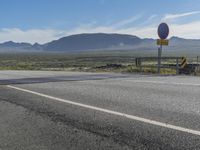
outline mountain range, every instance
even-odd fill
[[[36,44],[24,43],[18,43],[11,41],[6,42],[0,44],[0,51],[3,52],[30,52],[37,51],[50,52],[48,51],[55,52],[68,52],[79,51],[110,50],[153,50],[157,49],[156,40],[154,39],[142,39],[136,36],[131,35],[119,34],[118,34],[93,33],[95,34],[81,34],[73,35],[61,38],[57,40],[49,42],[49,43],[42,44],[34,43]],[[171,50],[188,51],[186,50],[195,51],[199,51],[200,53],[200,40],[190,39],[185,39],[177,37],[173,37],[169,39],[169,45],[166,49]]]

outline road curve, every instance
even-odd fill
[[[187,149],[200,149],[200,83],[200,78],[188,76],[162,76],[121,74],[107,73],[93,73],[33,71],[0,71],[0,112],[1,116],[0,121],[0,150],[28,149],[33,150],[42,149],[46,150],[53,149],[63,150],[68,149],[140,149],[142,150],[151,149],[155,150],[160,149],[178,149],[182,150]]]

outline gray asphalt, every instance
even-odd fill
[[[133,120],[77,106],[56,101],[36,95],[20,91],[7,87],[9,85],[72,101],[93,106],[157,121],[194,130],[200,131],[200,78],[189,76],[162,76],[121,74],[107,73],[89,73],[34,71],[0,71],[0,150],[48,150],[89,149],[93,150],[98,149],[132,149],[147,150],[145,149],[160,150],[166,149],[173,150],[187,150],[200,149],[200,136]]]

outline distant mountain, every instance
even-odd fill
[[[157,50],[156,40],[154,39],[142,39],[136,36],[120,34],[111,34],[98,33],[94,34],[81,34],[69,36],[60,39],[46,44],[43,46],[43,50],[46,51],[82,51],[101,50],[132,50],[136,51],[145,50]],[[185,39],[177,37],[173,37],[169,39],[169,46],[163,48],[170,51],[191,51],[200,52],[200,40],[190,39]]]
[[[36,43],[32,45],[31,48],[33,50],[43,50],[44,49],[44,45],[43,45]]]
[[[135,36],[128,35],[114,34],[108,34],[99,33],[95,34],[82,34],[74,35],[66,37],[60,39],[46,44],[45,50],[50,51],[76,51],[95,50],[115,49],[116,49],[124,47],[128,47],[139,45],[142,41],[141,39]]]
[[[16,43],[11,41],[7,41],[9,42],[6,42],[2,44],[1,43],[1,47],[26,47],[24,48],[28,47],[31,47],[32,45],[28,43]]]
[[[199,52],[200,54],[200,40],[198,39],[187,39],[176,37],[172,37],[171,39],[170,37],[169,43],[169,47],[168,45],[167,49],[175,51],[180,51],[195,52]]]
[[[80,51],[109,50],[131,50],[135,51],[146,50],[156,50],[158,46],[156,44],[156,40],[154,39],[142,39],[136,36],[120,34],[111,34],[99,33],[95,33],[93,34],[80,34],[68,36],[45,44],[40,44],[36,43],[32,45],[33,44],[25,43],[16,43],[11,41],[0,44],[0,51],[7,52],[22,52],[42,51],[47,52],[49,51],[54,52],[67,52]],[[169,46],[164,48],[170,51],[184,51],[199,52],[200,54],[200,40],[190,39],[185,39],[177,37],[173,37],[169,39]]]
[[[29,52],[34,51],[43,50],[43,46],[37,43],[36,43],[33,45],[29,43],[18,43],[11,41],[10,41],[0,44],[0,51],[3,52],[22,52],[31,51]]]

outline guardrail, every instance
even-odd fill
[[[193,62],[195,61],[189,63],[187,58],[185,57],[162,57],[161,60],[162,60],[162,64],[161,64],[160,68],[169,68],[174,69],[176,70],[176,74],[189,74],[193,73],[197,70],[200,70],[199,63],[198,65],[199,57],[196,58],[196,63]],[[157,65],[158,57],[138,57],[136,58],[135,59],[135,63],[136,67],[140,68],[140,72],[142,72],[142,69],[145,68],[158,68],[158,63]]]

